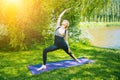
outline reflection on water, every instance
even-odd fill
[[[120,50],[120,27],[104,27],[100,28],[88,29],[89,33],[90,32],[94,39],[92,40],[94,41],[91,41],[92,44],[99,47],[113,48],[119,48]]]

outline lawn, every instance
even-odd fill
[[[51,71],[45,72],[41,74],[37,75],[31,75],[31,74],[27,67],[29,65],[33,65],[42,63],[42,49],[48,45],[42,45],[37,46],[37,48],[26,51],[12,52],[5,52],[1,51],[0,54],[0,80],[119,80],[120,78],[120,50],[110,49],[99,48],[97,47],[85,45],[78,43],[75,44],[71,44],[71,49],[77,57],[86,57],[90,59],[95,60],[95,63],[86,64],[84,65],[67,68],[58,69]],[[48,62],[60,61],[61,60],[71,59],[65,52],[61,50],[59,50],[52,52],[48,53]]]

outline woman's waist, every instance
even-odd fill
[[[64,37],[63,36],[55,35],[55,39],[64,39]]]
[[[64,40],[65,42],[64,37],[58,36],[55,35],[55,40],[54,38],[55,42],[64,42]]]

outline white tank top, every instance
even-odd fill
[[[55,34],[56,36],[65,37],[66,31],[66,30],[59,27],[58,27],[55,32]]]

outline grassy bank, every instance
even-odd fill
[[[120,69],[119,71],[120,65],[120,50],[110,49],[105,49],[89,46],[88,46],[81,44],[72,44],[70,45],[72,50],[77,57],[86,57],[90,59],[95,60],[95,63],[82,65],[80,66],[73,67],[60,69],[55,70],[42,73],[43,74],[35,75],[31,75],[30,71],[27,68],[28,65],[33,65],[37,64],[42,63],[42,51],[45,46],[41,46],[40,44],[37,48],[39,49],[35,49],[27,51],[13,52],[0,52],[0,80],[119,80],[120,78]],[[60,50],[57,51],[48,53],[48,62],[58,61],[61,60],[70,59],[70,58],[64,51]]]

